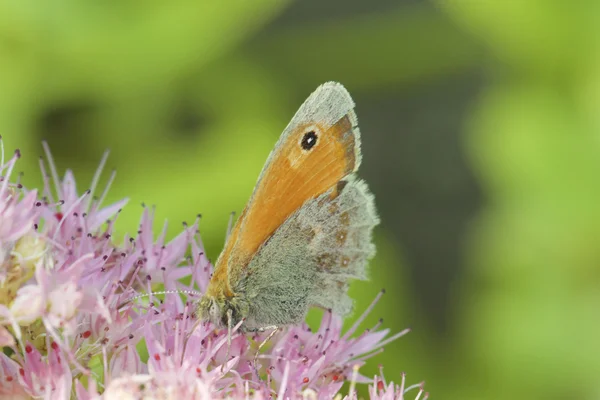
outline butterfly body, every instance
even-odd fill
[[[350,95],[340,84],[330,82],[320,86],[303,104],[281,136],[269,157],[248,203],[229,235],[224,249],[217,261],[215,271],[198,309],[201,318],[222,326],[244,320],[242,330],[251,331],[270,326],[280,326],[302,322],[310,306],[326,308],[343,315],[351,311],[352,302],[346,293],[349,279],[366,279],[366,263],[375,254],[371,238],[373,227],[379,223],[372,196],[363,182],[356,179],[354,173],[360,164],[360,137]]]

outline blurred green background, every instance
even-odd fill
[[[36,2],[31,0],[0,2],[0,130],[9,152],[20,147],[25,184],[31,188],[41,183],[37,165],[41,139],[48,139],[61,173],[67,167],[75,169],[80,191],[85,190],[104,149],[111,148],[110,166],[119,172],[108,199],[132,198],[120,219],[121,232],[136,230],[142,203],[157,204],[157,230],[166,217],[171,221],[170,236],[202,212],[201,234],[213,261],[222,247],[229,211],[241,210],[276,139],[302,101],[323,81],[338,80],[353,94],[363,135],[364,161],[360,172],[374,191],[383,222],[377,233],[378,256],[372,264],[372,282],[353,286],[359,313],[384,285],[388,292],[365,327],[384,316],[386,326],[398,331],[410,325],[414,332],[389,346],[362,371],[373,375],[381,362],[387,378],[397,380],[405,370],[411,383],[423,380],[435,399],[594,399],[600,397],[600,317],[597,310],[600,303],[600,110],[600,1],[387,0],[205,1]]]

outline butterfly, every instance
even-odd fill
[[[251,332],[303,322],[310,307],[314,306],[331,310],[338,315],[347,315],[352,309],[352,301],[347,293],[350,279],[367,280],[366,265],[376,251],[371,237],[373,229],[379,222],[373,196],[364,182],[356,178],[355,174],[361,162],[361,143],[353,101],[346,89],[339,83],[329,82],[318,87],[302,105],[283,132],[263,167],[249,201],[229,234],[206,291],[198,305],[197,313],[202,321],[209,321],[221,328],[241,323],[240,330]]]

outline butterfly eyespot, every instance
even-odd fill
[[[317,141],[317,135],[314,131],[310,131],[305,133],[301,141],[301,146],[304,150],[308,150],[307,151],[311,149],[316,145]]]

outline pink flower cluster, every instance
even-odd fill
[[[80,196],[71,170],[60,179],[48,148],[44,143],[50,173],[40,158],[44,186],[41,191],[27,189],[11,178],[20,155],[18,151],[6,163],[2,149],[0,193],[0,347],[0,398],[23,399],[35,398],[58,399],[128,399],[299,398],[357,398],[356,383],[372,382],[367,391],[371,399],[403,399],[408,390],[415,389],[416,399],[428,398],[421,385],[405,387],[403,374],[401,384],[387,383],[382,375],[370,380],[357,372],[367,358],[380,352],[385,344],[403,335],[405,331],[387,338],[389,330],[379,330],[379,326],[352,337],[368,310],[349,331],[342,333],[341,317],[326,313],[318,330],[314,333],[306,326],[294,326],[278,332],[268,341],[255,362],[258,345],[269,332],[251,337],[235,332],[231,335],[195,318],[195,304],[199,294],[206,289],[213,268],[204,253],[198,230],[199,218],[171,241],[166,242],[166,225],[156,238],[153,233],[153,210],[144,206],[138,233],[117,244],[112,238],[114,222],[127,199],[105,207],[101,206],[114,176],[114,171],[106,187],[97,198],[94,194],[108,154],[104,156],[89,189]],[[351,382],[349,394],[344,397],[339,393],[345,380]],[[162,295],[152,292],[158,290],[170,292]]]

